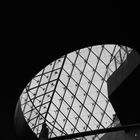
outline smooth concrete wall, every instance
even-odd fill
[[[107,81],[108,85],[108,96],[110,96],[119,85],[123,83],[123,82],[133,71],[139,64],[140,66],[140,56],[134,49],[128,56],[124,63],[113,73]]]
[[[109,98],[112,105],[122,125],[131,124],[140,123],[140,108],[139,110],[140,104],[140,82],[140,55],[135,51],[133,51],[129,56],[126,62],[115,72],[113,74],[107,81],[108,87]]]
[[[108,80],[108,86],[109,98],[122,125],[128,124],[139,123],[140,121],[140,117],[139,115],[140,111],[138,108],[140,105],[139,90],[139,86],[140,62],[140,56],[134,49],[131,54],[130,54],[128,58],[120,68],[116,71],[113,74]],[[100,139],[103,140],[140,140],[140,127],[139,129],[135,129],[127,131],[120,131],[107,133]]]

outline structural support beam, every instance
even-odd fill
[[[73,134],[71,134],[63,136],[52,138],[48,139],[51,140],[59,140],[59,139],[63,140],[75,138],[88,136],[93,135],[104,133],[114,132],[114,131],[129,130],[139,128],[140,128],[140,124],[131,124],[133,125],[128,125],[115,127],[103,129],[101,129],[90,131],[84,132]]]

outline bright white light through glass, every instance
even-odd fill
[[[120,66],[126,59],[130,52],[131,53],[132,49],[124,46],[114,45],[106,44],[108,45],[98,45],[77,50],[66,55],[58,59],[47,66],[42,70],[31,80],[23,91],[22,95],[20,96],[21,106],[24,116],[28,124],[34,133],[39,136],[44,121],[47,125],[49,130],[49,138],[53,137],[69,134],[106,128],[114,126],[113,116],[115,112],[108,98],[107,79],[111,76],[113,72],[117,70]],[[94,136],[88,136],[80,139],[91,140],[94,138],[99,139],[104,135],[102,134]]]

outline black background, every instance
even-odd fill
[[[4,78],[1,95],[1,129],[0,139],[4,140],[5,139],[15,140],[16,138],[14,127],[14,113],[17,101],[22,91],[26,85],[31,79],[36,74],[43,68],[48,64],[63,55],[76,49],[92,45],[104,44],[108,43],[119,44],[125,45],[139,50],[139,15],[136,7],[130,5],[124,4],[125,5],[117,4],[102,4],[102,8],[100,4],[94,5],[88,6],[76,6],[72,8],[61,7],[52,5],[47,7],[43,6],[33,6],[28,8],[20,6],[15,10],[11,21],[12,23],[12,32],[6,32],[10,38],[8,36],[7,40],[8,44],[2,51],[2,61],[4,65],[1,69],[5,71],[1,74]]]

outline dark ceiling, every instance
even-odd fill
[[[2,135],[0,135],[0,139],[9,139],[16,140],[14,128],[14,113],[17,101],[23,89],[33,76],[48,64],[52,61],[58,58],[62,55],[67,53],[73,50],[91,45],[93,45],[109,43],[126,45],[130,47],[134,47],[135,49],[139,50],[138,28],[136,15],[135,12],[130,12],[129,9],[122,10],[122,8],[110,6],[102,8],[101,7],[97,8],[93,7],[94,8],[57,8],[54,10],[47,9],[44,10],[40,8],[34,11],[29,11],[34,14],[30,14],[24,9],[23,11],[19,8],[13,20],[15,25],[14,30],[12,34],[10,32],[11,38],[14,34],[14,44],[10,44],[5,51],[2,51],[2,61],[5,63],[3,68],[5,73],[4,79],[5,79],[3,91],[1,99],[1,117],[2,117],[1,121]]]

